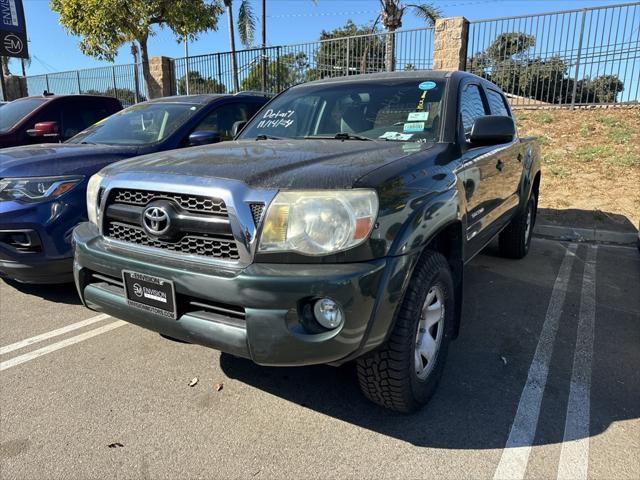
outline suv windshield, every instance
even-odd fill
[[[401,80],[374,80],[304,85],[292,88],[275,99],[252,120],[241,135],[244,139],[271,138],[303,139],[307,138],[372,139],[407,141],[436,142],[439,138],[442,113],[442,101],[446,81],[441,79],[433,80],[423,79]]]
[[[21,121],[26,116],[35,110],[48,100],[44,98],[28,98],[13,101],[3,105],[2,108],[2,112],[0,115],[0,132],[4,132],[8,131]]]
[[[142,145],[155,143],[163,140],[170,135],[199,109],[199,105],[176,103],[143,103],[132,106],[97,123],[70,139],[67,143],[88,143],[134,145]]]

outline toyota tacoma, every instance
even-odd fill
[[[76,283],[85,306],[176,339],[206,346],[265,365],[294,366],[317,364],[339,365],[355,359],[361,389],[370,400],[391,409],[410,413],[426,403],[434,391],[443,370],[449,344],[460,328],[464,266],[497,235],[501,254],[512,259],[527,255],[535,219],[541,175],[536,142],[518,137],[512,112],[502,91],[492,83],[468,73],[423,71],[386,73],[319,80],[290,88],[263,107],[232,142],[139,157],[108,166],[90,180],[87,191],[89,221],[74,229]]]

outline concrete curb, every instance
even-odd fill
[[[580,242],[613,243],[613,244],[634,245],[638,242],[638,233],[628,232],[618,232],[607,230],[603,230],[561,226],[536,224],[534,234],[544,237],[548,237],[561,240]]]

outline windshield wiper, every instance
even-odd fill
[[[371,141],[372,139],[367,137],[356,135],[351,134],[344,132],[342,133],[338,133],[333,136],[317,135],[305,136],[304,139],[327,139],[348,140]]]
[[[259,134],[255,139],[256,141],[263,140],[279,140],[282,138],[263,134]]]

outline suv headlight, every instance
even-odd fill
[[[362,189],[336,191],[286,191],[278,193],[268,208],[258,250],[264,252],[289,251],[310,255],[326,255],[355,247],[367,239],[374,225],[378,212],[378,198],[375,191]]]
[[[56,198],[62,195],[72,189],[82,181],[84,177],[80,176],[58,176],[56,177],[38,177],[16,178],[6,178],[0,181],[0,201],[19,201],[25,203],[35,203]]]
[[[86,193],[88,220],[95,225],[99,224],[97,220],[100,198],[99,200],[99,195],[101,187],[101,183],[104,178],[100,173],[96,173],[89,180]]]

